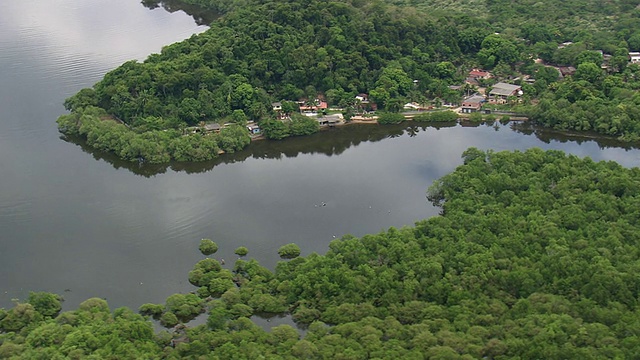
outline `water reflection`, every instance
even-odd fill
[[[549,144],[554,141],[562,143],[566,143],[571,142],[580,145],[587,142],[594,142],[598,145],[600,149],[615,148],[621,148],[627,150],[637,149],[640,148],[640,144],[636,142],[624,142],[612,137],[606,136],[593,132],[561,131],[554,130],[533,125],[529,123],[519,123],[513,125],[512,129],[517,132],[526,135],[533,135],[542,142]]]
[[[62,135],[61,139],[79,146],[83,151],[92,155],[94,159],[104,161],[112,165],[115,169],[126,169],[137,175],[149,177],[164,173],[169,169],[190,174],[195,173],[202,173],[212,170],[216,165],[242,162],[250,158],[259,159],[273,159],[294,158],[302,154],[323,154],[329,156],[339,155],[349,148],[357,146],[364,142],[376,142],[390,138],[396,138],[405,135],[413,137],[429,129],[436,129],[455,127],[457,123],[450,123],[427,125],[408,122],[403,124],[391,125],[353,124],[337,128],[328,129],[310,136],[289,138],[281,141],[259,140],[254,142],[244,150],[231,154],[225,154],[214,160],[210,161],[193,163],[185,162],[176,162],[165,164],[142,164],[135,162],[124,161],[113,154],[97,150],[87,145],[84,139],[73,136]]]
[[[161,1],[155,0],[142,0],[141,3],[146,7],[150,9],[155,9],[161,7],[171,13],[178,11],[182,11],[193,17],[193,18],[198,25],[209,25],[221,15],[211,10],[204,9],[196,5],[186,4],[180,1],[172,0],[165,0]]]
[[[339,155],[349,148],[357,146],[364,142],[377,142],[385,139],[396,138],[403,136],[414,137],[425,131],[456,127],[465,128],[492,127],[496,132],[507,127],[517,133],[527,136],[534,136],[545,144],[553,142],[582,144],[588,142],[595,142],[600,149],[613,148],[621,148],[626,150],[639,149],[640,144],[625,142],[612,138],[593,133],[573,132],[562,132],[540,127],[524,122],[502,123],[497,121],[493,122],[473,123],[469,122],[433,124],[428,125],[412,122],[394,125],[355,124],[326,130],[310,136],[289,138],[281,141],[259,140],[252,143],[248,148],[233,154],[225,154],[212,161],[192,163],[182,162],[176,162],[165,164],[142,164],[135,162],[124,161],[113,154],[100,151],[88,146],[82,138],[61,135],[62,140],[78,145],[83,151],[92,155],[94,159],[104,161],[112,165],[115,169],[125,169],[137,175],[148,177],[166,173],[168,169],[189,174],[204,173],[221,164],[230,164],[244,161],[250,158],[257,159],[273,159],[294,158],[302,154],[323,154],[327,156]]]

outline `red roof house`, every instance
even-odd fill
[[[469,77],[477,80],[478,79],[489,79],[491,76],[490,72],[478,69],[472,69],[469,73]]]

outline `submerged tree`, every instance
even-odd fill
[[[248,249],[246,247],[242,246],[240,247],[239,247],[235,250],[235,254],[242,257],[247,255],[248,253]]]
[[[288,244],[284,245],[283,246],[279,248],[278,253],[281,258],[286,259],[292,259],[297,257],[300,255],[301,251],[299,246],[293,243]]]
[[[199,248],[200,252],[204,255],[210,255],[216,253],[218,249],[218,245],[216,243],[209,239],[202,239],[200,243]]]

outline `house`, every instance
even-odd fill
[[[561,66],[563,67],[558,67],[557,69],[560,73],[562,77],[573,75],[576,71],[576,68],[572,66]]]
[[[420,111],[424,111],[429,109],[429,107],[428,106],[424,106],[414,102],[412,102],[404,104],[403,108],[406,110]]]
[[[640,52],[629,52],[629,59],[630,63],[635,64],[636,64],[640,63]]]
[[[307,102],[306,100],[302,99],[298,101],[298,102],[301,113],[312,116],[317,114],[318,111],[327,110],[328,106],[327,102],[320,99],[316,99],[311,102]]]
[[[501,82],[494,84],[492,89],[489,93],[489,102],[495,104],[502,104],[506,103],[509,97],[518,97],[522,95],[522,90],[521,86]]]
[[[357,100],[361,102],[361,103],[366,102],[370,101],[369,100],[368,94],[361,93],[355,96],[356,101]]]
[[[274,102],[270,105],[272,105],[272,109],[275,113],[276,117],[276,119],[281,120],[283,120],[289,118],[290,113],[284,111],[282,102]]]
[[[204,127],[205,132],[214,132],[219,133],[221,129],[221,125],[217,123],[206,123]]]
[[[469,72],[468,77],[469,78],[474,79],[477,81],[481,79],[487,79],[491,78],[491,76],[490,72],[479,69],[474,68]]]
[[[320,126],[327,126],[332,127],[337,125],[343,122],[343,115],[341,114],[331,114],[333,115],[328,115],[317,118],[317,120]]]
[[[514,80],[519,81],[522,83],[530,84],[531,85],[535,83],[536,79],[533,77],[529,75],[523,75],[519,77]]]
[[[461,107],[461,112],[464,113],[470,113],[479,111],[481,109],[482,105],[485,101],[484,97],[480,95],[475,95],[463,100]]]
[[[359,94],[355,96],[356,104],[356,108],[358,108],[361,112],[376,111],[377,109],[377,104],[369,100],[369,98],[368,94],[362,93]]]
[[[603,53],[603,63],[601,64],[601,68],[604,69],[608,70],[610,67],[609,65],[612,58],[612,55],[610,54]]]
[[[467,77],[464,82],[467,84],[475,86],[480,86],[480,84],[476,78],[471,77]]]

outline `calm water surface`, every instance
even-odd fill
[[[182,11],[169,12],[160,7],[152,10],[133,0],[65,0],[47,1],[27,0],[3,3],[0,12],[0,306],[11,306],[11,298],[25,299],[29,290],[50,291],[65,295],[65,308],[72,308],[87,297],[106,297],[112,307],[127,306],[135,308],[145,302],[160,302],[173,293],[194,290],[185,278],[192,265],[202,257],[196,248],[201,237],[213,238],[221,247],[216,257],[226,259],[227,266],[232,266],[236,246],[248,246],[251,255],[270,268],[277,263],[277,247],[293,241],[301,245],[304,254],[326,251],[329,240],[347,233],[359,236],[413,223],[438,213],[425,199],[425,191],[433,180],[453,170],[460,162],[460,155],[468,146],[499,150],[537,147],[562,150],[597,160],[615,160],[626,166],[639,166],[639,151],[600,139],[568,138],[538,130],[512,130],[512,125],[500,126],[421,128],[407,124],[395,127],[350,126],[321,133],[311,137],[280,142],[258,142],[245,151],[208,163],[145,167],[118,161],[109,155],[88,151],[80,142],[61,139],[54,124],[65,98],[99,80],[107,71],[130,59],[142,59],[164,46],[206,29]]]

